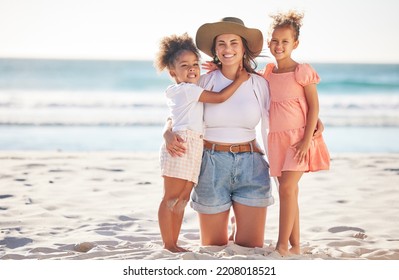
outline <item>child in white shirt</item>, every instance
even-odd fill
[[[242,68],[237,71],[235,81],[219,92],[205,90],[197,85],[200,75],[199,52],[194,43],[187,33],[180,36],[174,35],[166,37],[161,40],[160,47],[154,66],[161,72],[166,68],[176,83],[168,87],[166,91],[167,103],[171,113],[172,131],[176,132],[186,144],[186,151],[181,157],[171,156],[165,144],[162,145],[160,153],[161,173],[164,179],[164,195],[159,207],[158,215],[160,229],[165,249],[174,252],[183,252],[187,250],[178,246],[177,242],[186,205],[193,186],[198,182],[203,148],[203,103],[220,103],[231,97],[244,81],[248,80],[249,74]]]

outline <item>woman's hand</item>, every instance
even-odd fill
[[[315,131],[314,132],[313,137],[317,137],[321,135],[324,130],[324,125],[320,119],[318,119]]]
[[[176,134],[169,129],[165,131],[163,135],[165,140],[166,148],[168,152],[172,157],[181,156],[186,152],[186,149],[184,144],[184,140],[177,134]]]
[[[209,73],[218,69],[218,66],[212,61],[206,61],[206,62],[201,64],[201,65],[203,69],[209,71],[206,73]]]
[[[238,82],[243,82],[247,81],[250,77],[250,74],[246,71],[244,67],[240,66],[236,73],[236,80],[240,81]]]

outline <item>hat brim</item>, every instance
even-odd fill
[[[217,22],[213,23],[206,23],[199,27],[196,34],[196,44],[199,49],[206,54],[211,57],[213,57],[212,50],[211,52],[213,42],[215,38],[219,35],[224,34],[234,34],[238,35],[242,37],[247,41],[250,51],[257,57],[261,53],[263,46],[263,35],[261,31],[257,29],[252,28],[248,28],[240,24],[232,22]]]

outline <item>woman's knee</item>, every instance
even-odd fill
[[[199,214],[200,221],[201,237],[201,245],[211,245],[222,246],[228,244],[228,223],[229,211],[216,214]]]
[[[251,248],[255,248],[256,247],[261,248],[263,247],[264,239],[264,235],[262,234],[261,236],[254,238],[253,237],[249,238],[240,238],[240,236],[238,235],[236,235],[235,244],[239,245],[240,246]]]

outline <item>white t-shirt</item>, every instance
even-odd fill
[[[203,103],[198,101],[200,96],[204,90],[203,88],[195,84],[189,83],[180,83],[178,84],[174,84],[168,87],[166,91],[167,104],[170,110],[170,115],[172,119],[172,131],[191,130],[201,133],[203,132]]]
[[[243,83],[231,97],[223,103],[211,104],[208,103],[204,104],[204,120],[205,126],[204,135],[204,139],[215,142],[234,143],[248,142],[256,138],[256,127],[259,123],[262,117],[269,117],[262,115],[267,114],[269,104],[263,103],[265,98],[268,102],[268,87],[265,79],[254,74],[250,79]],[[233,82],[232,80],[228,79],[218,70],[209,74],[203,75],[200,80],[199,85],[209,90],[211,89],[218,92]],[[263,100],[259,100],[255,92],[255,88],[261,94]]]

